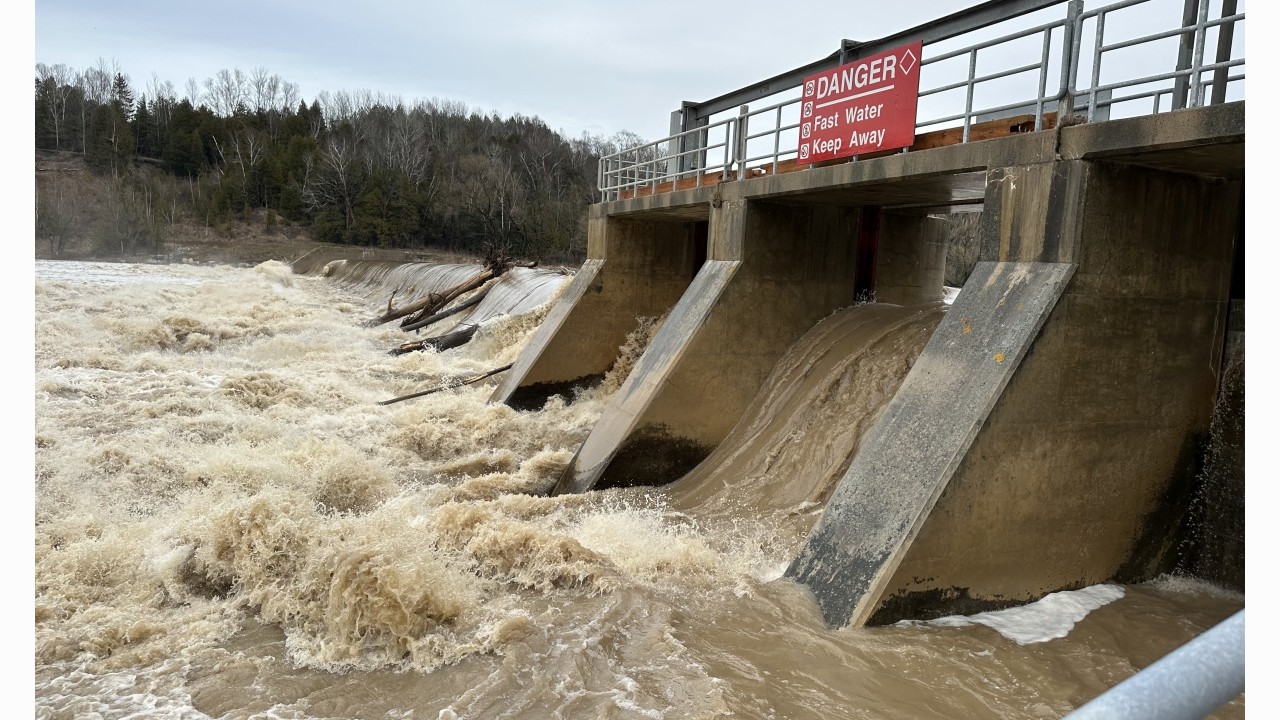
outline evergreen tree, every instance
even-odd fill
[[[137,154],[144,157],[159,157],[160,151],[156,130],[155,118],[148,106],[145,95],[138,100],[132,124]]]
[[[134,112],[134,104],[132,92],[127,79],[122,73],[116,73],[113,80],[112,89],[112,100],[117,106],[122,116],[128,121],[132,120]]]
[[[132,130],[120,107],[113,102],[99,107],[95,113],[91,132],[86,141],[86,159],[91,169],[101,173],[110,173],[116,176],[123,174],[128,168],[136,147]]]
[[[53,80],[41,81],[38,77],[35,81],[35,148],[59,149],[57,134],[49,121],[52,114],[51,110],[52,102],[52,90],[49,86]]]
[[[63,66],[38,67],[35,89],[36,145],[41,148],[82,149],[95,172],[126,175],[133,155],[160,159],[171,173],[192,179],[183,195],[193,216],[207,223],[265,208],[290,221],[309,224],[314,236],[329,241],[400,247],[432,245],[473,252],[492,244],[545,260],[579,260],[585,248],[585,207],[596,199],[595,178],[599,157],[619,144],[641,144],[641,138],[623,132],[610,139],[586,135],[569,141],[537,118],[480,113],[458,102],[433,100],[408,106],[362,97],[358,103],[344,93],[307,103],[293,94],[278,105],[231,96],[217,111],[190,99],[178,100],[163,84],[136,99],[125,74],[103,64],[80,73]],[[169,223],[177,214],[175,195],[160,204]]]

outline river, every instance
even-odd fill
[[[484,320],[471,343],[450,351],[388,355],[406,336],[393,325],[365,328],[387,298],[268,262],[254,268],[39,262],[35,290],[35,706],[37,718],[1057,718],[1243,607],[1243,595],[1187,578],[1163,577],[1145,585],[1098,585],[1004,612],[864,629],[827,630],[810,595],[781,576],[830,489],[830,477],[847,459],[945,308],[857,308],[827,319],[784,360],[731,439],[688,478],[664,488],[615,489],[554,498],[545,496],[661,320],[644,318],[600,387],[526,412],[487,403],[491,385],[463,386],[385,407],[379,401],[492,369],[515,359],[548,307]],[[1213,715],[1223,720],[1245,717],[1243,696]]]

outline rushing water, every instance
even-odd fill
[[[465,386],[384,408],[376,402],[511,363],[548,308],[485,320],[472,343],[444,353],[385,354],[406,338],[395,326],[362,327],[387,301],[268,262],[253,269],[42,263],[36,266],[36,716],[43,718],[1048,718],[1059,717],[1242,607],[1244,597],[1193,581],[1166,579],[1140,586],[1098,586],[1001,613],[867,629],[828,631],[806,590],[780,578],[844,462],[908,368],[943,309],[872,306],[837,312],[796,345],[732,436],[703,466],[673,486],[544,497],[659,322],[645,317],[602,386],[530,413],[487,404],[490,386]],[[1243,698],[1218,711],[1217,718],[1243,718]]]

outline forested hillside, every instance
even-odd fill
[[[251,219],[305,228],[316,240],[370,246],[477,252],[490,245],[505,248],[510,255],[562,262],[578,261],[585,255],[585,208],[594,201],[598,157],[641,140],[625,130],[608,139],[594,136],[564,138],[536,117],[502,117],[469,109],[461,103],[437,99],[408,102],[363,91],[322,92],[309,102],[300,96],[297,86],[261,68],[248,72],[224,69],[202,83],[189,80],[181,97],[170,82],[155,80],[139,88],[117,67],[102,61],[80,71],[65,65],[35,65],[36,149],[76,154],[110,186],[101,216],[72,223],[73,205],[62,191],[37,184],[37,233],[57,250],[66,234],[91,234],[101,252],[149,253],[163,246],[167,227],[182,221],[216,229],[234,221]]]

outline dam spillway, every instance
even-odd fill
[[[1002,613],[862,631],[828,629],[801,584],[779,581],[818,513],[742,513],[696,497],[676,508],[678,485],[546,496],[622,380],[614,376],[580,395],[555,396],[536,412],[486,402],[492,388],[467,386],[385,408],[376,401],[481,368],[526,346],[541,311],[485,324],[472,343],[444,352],[385,354],[403,332],[361,322],[386,306],[383,292],[367,298],[330,279],[295,275],[279,262],[256,268],[46,262],[37,264],[35,701],[41,713],[70,718],[106,707],[114,715],[347,718],[462,716],[671,718],[718,714],[751,719],[1025,717],[1029,707],[1059,716],[1239,608],[1244,597],[1186,579],[1088,588]],[[868,348],[891,368],[920,350],[931,321],[905,334],[887,332]],[[845,320],[894,309],[872,304],[844,309]],[[784,439],[775,469],[784,470],[798,447]],[[835,364],[815,392],[843,387]],[[1220,720],[1243,717],[1243,698],[1215,716]],[[820,415],[841,406],[791,398]],[[614,367],[624,376],[635,357],[619,357]],[[634,330],[634,356],[648,343]]]
[[[959,297],[974,297],[967,316],[947,318],[960,338],[1013,324],[1026,333],[986,344],[971,358],[998,365],[1004,379],[952,421],[967,426],[934,482],[895,487],[896,464],[877,480],[912,510],[896,528],[872,586],[853,581],[846,548],[861,542],[853,529],[837,545],[816,539],[791,570],[803,582],[822,564],[832,573],[820,598],[833,625],[1001,607],[1104,580],[1150,578],[1171,564],[1171,547],[1195,473],[1194,448],[1208,432],[1240,236],[1245,106],[1240,102],[1157,115],[1077,125],[608,202],[592,207],[589,260],[494,396],[498,402],[543,385],[560,388],[604,370],[603,358],[635,316],[670,311],[670,316],[584,443],[557,490],[581,491],[601,482],[636,482],[631,468],[640,459],[655,483],[684,474],[710,453],[742,415],[779,356],[813,323],[868,289],[920,302],[940,298],[950,210],[973,212],[979,261]],[[950,363],[954,383],[931,392],[965,394],[980,366]],[[919,443],[919,453],[935,452],[928,431],[884,439],[884,444]],[[1044,297],[1034,318],[1014,323],[1004,302],[1031,313],[1029,292]],[[921,368],[948,352],[941,344],[922,355]]]
[[[1165,572],[1188,514],[1230,542],[1204,548],[1188,569],[1232,589],[1243,585],[1244,105],[1220,92],[1243,85],[1242,59],[1212,48],[1244,14],[1200,2],[1201,23],[1173,27],[1168,86],[1151,91],[1152,117],[1121,118],[1111,105],[1130,89],[1097,78],[1041,88],[1026,107],[989,112],[970,103],[956,127],[921,134],[907,150],[807,165],[777,157],[754,161],[746,126],[774,109],[737,107],[735,96],[685,106],[664,156],[606,158],[591,223],[591,258],[572,278],[532,275],[433,333],[475,321],[475,341],[455,349],[387,355],[398,331],[361,322],[397,297],[454,286],[476,268],[435,269],[348,264],[323,281],[272,262],[253,268],[37,263],[35,693],[40,717],[620,717],[860,718],[1059,717],[1244,605],[1244,594]],[[1067,7],[1067,17],[1043,30],[1046,49],[1096,25],[1101,58],[1103,15],[1076,2],[988,2],[916,29],[935,60],[959,17],[980,26],[1012,9]],[[513,366],[497,388],[451,382],[509,361]],[[383,407],[385,397],[444,383],[431,400]],[[724,130],[735,159],[713,168],[708,138]],[[842,41],[831,65],[884,45]],[[940,313],[941,284],[963,286],[950,309]],[[1244,717],[1241,696],[1214,714],[1216,720]],[[728,125],[702,115],[720,104],[739,113]]]
[[[999,23],[1004,6],[1016,16],[1057,6],[1067,17],[1008,36],[1042,38],[1041,84],[1028,105],[975,110],[972,91],[997,77],[975,75],[976,56],[1004,39],[920,59],[921,67],[969,53],[968,80],[922,91],[919,97],[964,86],[971,93],[961,113],[916,125],[963,124],[916,135],[905,148],[807,163],[779,152],[786,102],[711,123],[711,116],[763,91],[768,82],[681,109],[669,138],[601,159],[599,202],[588,217],[588,256],[491,398],[521,409],[601,381],[638,318],[665,318],[561,476],[554,493],[668,482],[693,470],[727,438],[788,346],[822,318],[858,299],[907,304],[937,301],[945,278],[955,275],[965,313],[946,319],[858,460],[852,464],[824,521],[789,573],[815,590],[829,623],[840,625],[1003,606],[1109,579],[1144,579],[1171,566],[1218,389],[1229,300],[1243,300],[1243,284],[1232,282],[1243,266],[1244,101],[1228,100],[1238,64],[1227,32],[1221,33],[1215,63],[1201,54],[1207,28],[1234,28],[1244,17],[1223,5],[1220,17],[1162,33],[1202,42],[1194,57],[1181,56],[1147,114],[1120,118],[1123,104],[1147,96],[1116,94],[1146,82],[1135,78],[1099,86],[1105,54],[1157,38],[1082,49],[1080,32],[1093,21],[1101,44],[1108,7],[1086,11],[1079,2],[989,3],[871,43],[842,43],[840,53],[779,77],[789,82],[917,40],[926,48]],[[959,266],[948,257],[957,233],[967,234],[973,257]],[[1062,49],[1060,89],[1047,86],[1051,47]],[[871,537],[847,527],[873,515],[887,523]],[[773,139],[773,154],[752,156],[752,139]],[[776,108],[777,120],[765,132],[747,130]],[[939,461],[920,476],[910,455]],[[1077,72],[1093,66],[1092,86],[1079,87]]]

